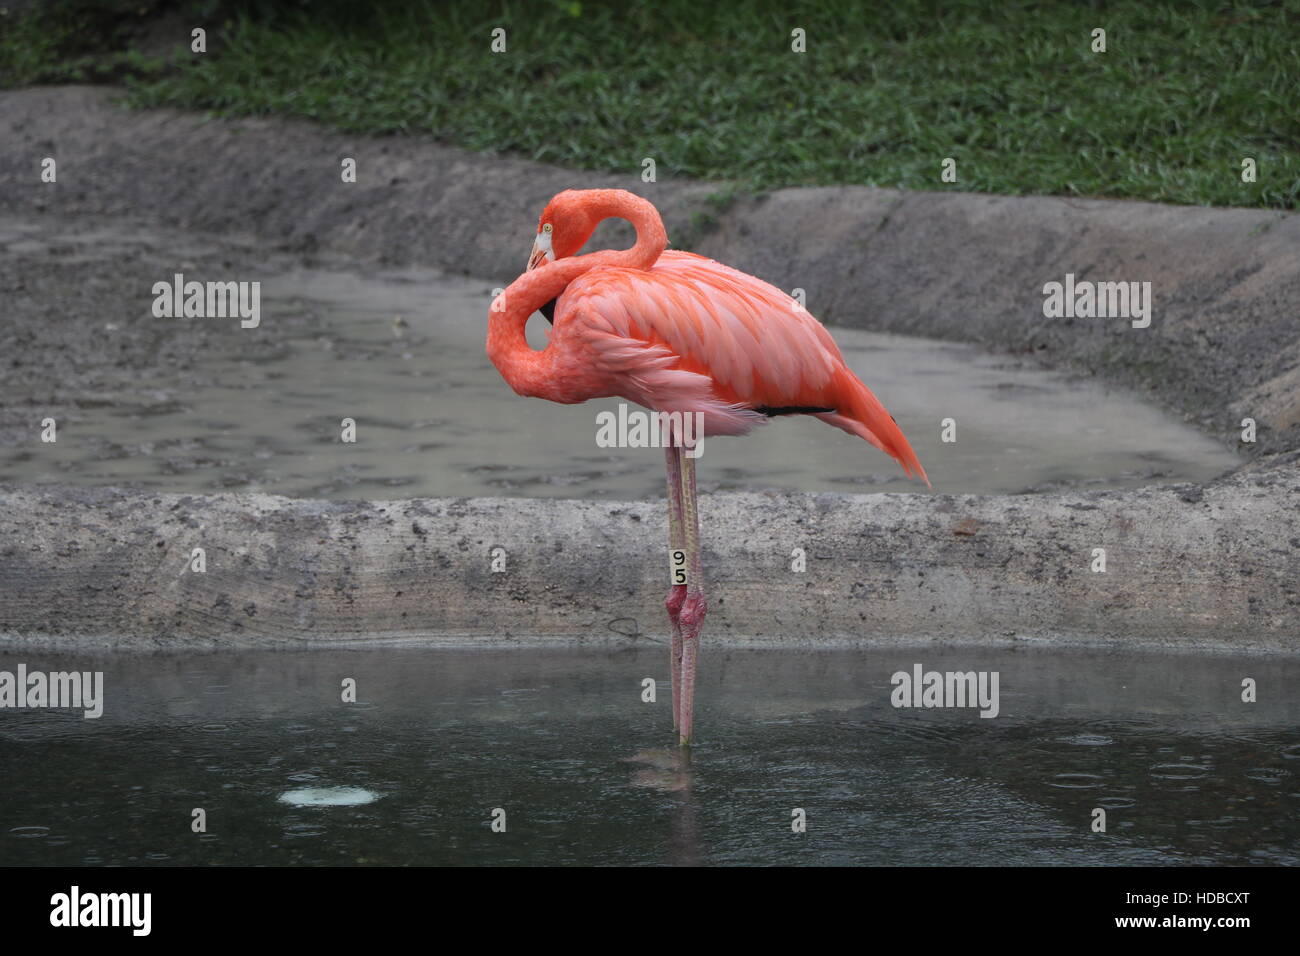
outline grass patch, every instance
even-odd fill
[[[654,157],[659,175],[728,181],[749,192],[786,186],[856,184],[1001,193],[1107,196],[1190,204],[1295,208],[1300,197],[1300,0],[1070,3],[1017,0],[894,0],[886,5],[833,0],[741,0],[716,5],[687,0],[626,3],[568,0],[472,3],[301,1],[228,5],[214,53],[180,59],[174,68],[129,77],[130,100],[136,105],[210,109],[226,115],[287,114],[362,133],[427,133],[468,149],[510,152],[565,166],[639,174],[644,157]],[[1258,162],[1258,183],[1240,181],[1242,158]],[[1091,30],[1105,28],[1108,53],[1091,53]],[[791,53],[791,29],[806,30],[807,53]],[[956,159],[957,184],[939,179],[944,157]],[[507,52],[491,52],[492,30],[506,29]]]
[[[9,9],[0,2],[0,89],[40,84],[116,82],[128,76],[145,77],[157,75],[163,68],[162,60],[137,50],[134,45],[146,25],[167,5],[159,0],[44,0],[31,8]]]

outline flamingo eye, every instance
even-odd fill
[[[553,230],[553,226],[549,223],[545,223],[542,228],[543,233],[547,235],[551,234]]]

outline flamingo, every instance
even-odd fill
[[[492,362],[516,394],[567,404],[618,396],[660,413],[700,413],[704,435],[743,435],[775,415],[808,414],[869,442],[898,461],[906,474],[930,482],[905,436],[885,407],[848,367],[830,334],[795,299],[760,279],[696,254],[666,250],[669,239],[655,205],[623,189],[595,189],[558,192],[541,214],[526,270],[494,300],[490,309],[486,348]],[[680,746],[690,747],[700,631],[708,608],[701,566],[695,463],[690,441],[676,425],[665,441],[669,550],[685,564],[685,583],[678,574],[665,600],[671,627],[670,657],[674,724]],[[631,249],[575,255],[606,218],[625,218],[635,227],[637,238]],[[547,347],[537,351],[526,342],[525,326],[539,309],[553,325]]]

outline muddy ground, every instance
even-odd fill
[[[106,404],[131,409],[144,418],[175,405],[175,393],[209,384],[231,349],[229,330],[218,321],[172,322],[152,317],[152,284],[178,270],[194,273],[214,269],[254,281],[310,262],[325,268],[348,265],[341,256],[308,256],[269,249],[252,237],[213,236],[196,243],[182,230],[159,230],[143,219],[138,240],[133,238],[131,220],[93,215],[49,214],[38,219],[39,230],[11,222],[0,224],[0,291],[5,311],[0,327],[0,448],[7,448],[6,457],[30,455],[34,431],[46,415],[73,426],[87,409]],[[266,325],[238,331],[247,355],[272,356],[283,347],[277,332]],[[115,245],[111,269],[104,266],[103,244]],[[300,328],[311,321],[310,310],[289,320]],[[104,447],[104,455],[127,454],[124,448]],[[192,467],[197,460],[177,463],[177,467]],[[161,382],[168,382],[169,392],[159,392]]]
[[[559,189],[617,184],[655,200],[675,241],[807,294],[809,308],[828,322],[979,343],[1136,388],[1239,451],[1239,473],[1211,485],[1072,495],[1005,496],[719,496],[704,507],[719,586],[709,631],[736,641],[1033,640],[1300,649],[1300,478],[1300,216],[1269,211],[1190,209],[1146,204],[846,188],[784,191],[717,204],[720,186],[574,173],[510,158],[477,156],[424,140],[353,137],[282,119],[230,121],[168,111],[122,112],[109,89],[59,88],[0,93],[0,216],[47,217],[70,238],[48,251],[11,243],[0,257],[0,370],[6,395],[30,395],[0,406],[0,447],[26,455],[35,412],[74,416],[87,402],[138,401],[147,411],[152,371],[177,368],[202,377],[211,334],[204,323],[138,322],[143,289],[185,262],[186,233],[204,233],[226,251],[221,268],[248,280],[297,262],[434,266],[504,285],[520,271],[540,208]],[[127,646],[358,639],[373,637],[581,640],[635,640],[658,615],[660,523],[652,506],[478,499],[341,505],[254,496],[150,496],[114,491],[0,488],[0,633],[12,640],[93,640]],[[1156,312],[1148,330],[1118,319],[1044,319],[1042,285],[1065,277],[1152,281]],[[89,270],[78,260],[97,223],[126,221],[176,229],[175,256],[125,250],[114,271]],[[197,533],[227,575],[187,576],[175,563]],[[817,575],[782,574],[790,540],[807,538]],[[512,575],[484,575],[481,557],[491,543],[518,557]],[[1122,556],[1104,576],[1085,571],[1092,547],[1117,547]],[[357,158],[360,182],[340,183],[341,157]],[[1259,421],[1257,444],[1238,441],[1245,416]],[[58,183],[39,182],[44,157],[58,160]],[[627,241],[627,233],[613,228],[595,241]]]

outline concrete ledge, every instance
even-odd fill
[[[487,498],[335,503],[253,495],[188,496],[128,494],[112,489],[0,488],[0,637],[8,643],[146,648],[414,641],[488,644],[664,641],[667,622],[660,602],[667,587],[663,504]],[[706,634],[717,645],[834,646],[923,642],[1001,644],[1033,642],[1300,652],[1300,473],[1265,469],[1210,486],[1165,486],[1134,491],[1029,497],[735,494],[704,497],[705,561],[713,597]],[[206,550],[206,573],[185,570],[193,547]],[[791,550],[807,549],[807,572],[789,571]],[[490,572],[490,551],[505,548],[506,572]],[[1106,548],[1106,573],[1089,570],[1096,547]]]

